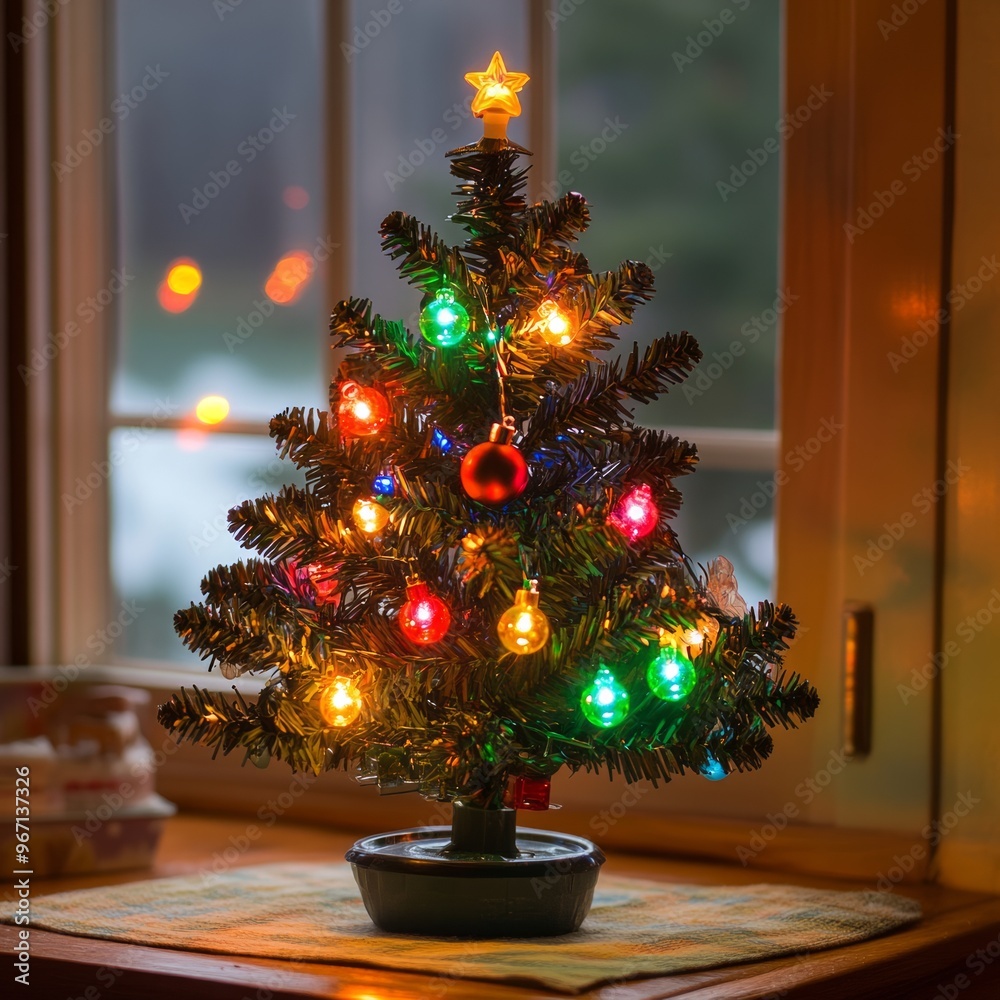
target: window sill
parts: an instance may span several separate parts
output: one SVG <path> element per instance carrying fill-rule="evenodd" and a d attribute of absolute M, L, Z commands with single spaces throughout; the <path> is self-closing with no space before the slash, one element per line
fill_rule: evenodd
<path fill-rule="evenodd" d="M 919 924 L 881 939 L 810 955 L 632 982 L 613 989 L 618 1000 L 651 1000 L 661 998 L 752 1000 L 775 996 L 829 1000 L 845 996 L 883 1000 L 926 995 L 964 973 L 971 984 L 961 991 L 964 1000 L 995 997 L 1000 980 L 1000 964 L 986 965 L 980 975 L 970 976 L 966 959 L 995 940 L 1000 932 L 1000 899 L 921 883 L 905 887 L 906 894 L 921 900 L 925 915 Z M 131 995 L 174 998 L 180 988 L 190 1000 L 246 996 L 253 990 L 279 998 L 341 998 L 390 994 L 400 1000 L 426 996 L 427 977 L 383 970 L 192 953 L 79 938 L 37 930 L 32 933 L 32 985 L 48 996 L 71 995 L 83 983 L 96 981 L 101 966 L 124 970 L 116 986 Z M 197 872 L 245 826 L 240 820 L 182 815 L 169 823 L 153 870 L 38 881 L 33 886 L 37 894 Z M 867 888 L 856 883 L 812 877 L 765 873 L 715 864 L 610 854 L 609 869 L 617 874 L 677 882 L 718 885 L 781 882 L 844 889 Z M 281 823 L 266 829 L 238 863 L 255 864 L 294 860 L 328 861 L 341 855 L 354 839 L 350 835 Z M 492 1000 L 555 996 L 538 990 L 474 981 L 446 980 L 441 996 L 454 998 L 477 997 Z M 0 949 L 11 955 L 17 928 L 0 927 Z M 596 998 L 608 993 L 598 988 L 583 995 Z"/>

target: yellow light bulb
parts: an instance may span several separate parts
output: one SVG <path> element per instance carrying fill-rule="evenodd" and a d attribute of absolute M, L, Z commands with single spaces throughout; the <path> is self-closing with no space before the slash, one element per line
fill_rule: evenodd
<path fill-rule="evenodd" d="M 552 300 L 546 300 L 538 307 L 536 326 L 543 340 L 554 346 L 565 346 L 573 340 L 577 332 L 577 328 L 568 315 Z"/>
<path fill-rule="evenodd" d="M 374 534 L 382 530 L 388 524 L 390 517 L 389 512 L 374 499 L 359 498 L 355 503 L 352 509 L 352 516 L 359 529 L 367 534 Z"/>
<path fill-rule="evenodd" d="M 327 724 L 334 727 L 344 727 L 356 720 L 362 710 L 363 700 L 360 690 L 348 676 L 336 676 L 329 683 L 320 696 L 320 712 Z"/>
<path fill-rule="evenodd" d="M 530 654 L 539 650 L 547 643 L 551 631 L 547 616 L 538 607 L 539 596 L 536 590 L 523 589 L 517 592 L 514 605 L 505 612 L 498 621 L 497 630 L 499 638 L 506 649 L 520 655 Z"/>
<path fill-rule="evenodd" d="M 672 645 L 678 648 L 686 647 L 686 654 L 692 658 L 711 648 L 714 644 L 719 632 L 718 622 L 710 616 L 700 615 L 695 626 L 680 624 L 672 629 L 664 630 L 661 634 L 661 645 Z"/>
<path fill-rule="evenodd" d="M 682 641 L 687 645 L 700 647 L 703 645 L 705 638 L 702 632 L 697 628 L 687 628 L 682 630 L 681 635 Z"/>

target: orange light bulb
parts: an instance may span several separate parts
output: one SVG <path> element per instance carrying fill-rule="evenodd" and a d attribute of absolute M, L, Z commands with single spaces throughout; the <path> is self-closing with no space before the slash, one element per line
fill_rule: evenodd
<path fill-rule="evenodd" d="M 348 676 L 336 676 L 330 682 L 320 696 L 320 712 L 327 724 L 334 727 L 344 727 L 356 720 L 363 707 L 363 698 L 360 690 Z"/>
<path fill-rule="evenodd" d="M 546 300 L 538 307 L 535 327 L 546 342 L 554 346 L 566 346 L 572 341 L 579 329 L 568 314 L 553 300 Z"/>
<path fill-rule="evenodd" d="M 386 526 L 390 518 L 389 512 L 374 499 L 368 498 L 359 498 L 355 503 L 352 509 L 352 517 L 359 529 L 367 534 L 376 534 Z"/>

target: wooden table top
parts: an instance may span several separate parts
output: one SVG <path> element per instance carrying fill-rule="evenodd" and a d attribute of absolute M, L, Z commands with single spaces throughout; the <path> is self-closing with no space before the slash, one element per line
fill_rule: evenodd
<path fill-rule="evenodd" d="M 925 916 L 918 924 L 888 936 L 824 952 L 593 988 L 581 996 L 603 1000 L 771 1000 L 775 998 L 944 1000 L 996 1000 L 1000 997 L 1000 899 L 929 884 L 906 884 L 899 892 L 920 900 Z M 175 1000 L 181 989 L 186 1000 L 269 1000 L 273 998 L 342 998 L 346 1000 L 415 1000 L 426 997 L 524 1000 L 562 995 L 544 990 L 375 969 L 187 952 L 75 937 L 31 929 L 30 997 L 86 998 L 139 996 Z M 179 816 L 168 822 L 153 869 L 31 881 L 32 895 L 200 872 L 245 828 L 246 820 L 232 817 Z M 767 882 L 846 890 L 874 888 L 860 883 L 696 861 L 610 853 L 604 871 L 620 875 L 694 884 L 739 885 Z M 356 836 L 278 822 L 253 843 L 237 864 L 259 864 L 284 861 L 329 861 L 341 858 Z M 12 954 L 16 927 L 0 926 L 0 950 Z M 3 976 L 14 978 L 10 960 L 5 958 Z M 14 891 L 7 881 L 2 895 L 11 900 Z"/>

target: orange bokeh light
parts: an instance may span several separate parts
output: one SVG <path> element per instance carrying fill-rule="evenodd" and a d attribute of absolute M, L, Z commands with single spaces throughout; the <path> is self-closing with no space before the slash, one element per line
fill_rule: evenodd
<path fill-rule="evenodd" d="M 936 315 L 940 304 L 934 290 L 927 288 L 901 289 L 892 292 L 891 307 L 893 315 L 902 320 L 913 322 L 929 319 Z"/>
<path fill-rule="evenodd" d="M 157 292 L 158 303 L 166 311 L 172 313 L 182 313 L 192 305 L 196 297 L 196 292 L 184 295 L 172 291 L 165 280 L 159 285 Z"/>
<path fill-rule="evenodd" d="M 289 305 L 297 299 L 311 278 L 314 270 L 314 263 L 310 254 L 306 251 L 296 250 L 282 257 L 275 266 L 264 287 L 265 292 L 272 301 L 282 305 Z"/>
<path fill-rule="evenodd" d="M 300 210 L 305 208 L 309 204 L 310 198 L 308 191 L 300 185 L 291 185 L 284 188 L 282 195 L 282 199 L 285 205 L 291 209 L 296 210 Z"/>
<path fill-rule="evenodd" d="M 230 409 L 230 404 L 226 398 L 218 395 L 208 395 L 199 400 L 196 406 L 195 415 L 201 423 L 209 425 L 217 424 L 226 418 Z"/>

